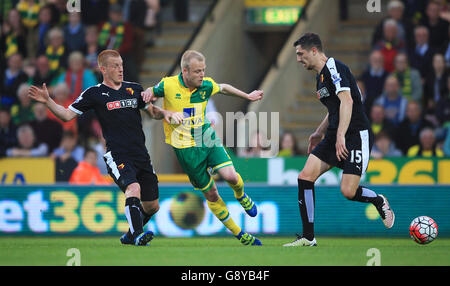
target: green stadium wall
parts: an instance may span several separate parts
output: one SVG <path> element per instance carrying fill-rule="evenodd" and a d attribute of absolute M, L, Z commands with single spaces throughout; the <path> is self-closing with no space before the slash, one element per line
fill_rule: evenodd
<path fill-rule="evenodd" d="M 124 213 L 124 194 L 115 187 L 71 186 L 4 186 L 0 187 L 0 235 L 81 236 L 101 235 L 118 236 L 127 231 L 128 226 Z M 316 191 L 315 227 L 317 236 L 409 237 L 408 229 L 411 221 L 417 216 L 426 215 L 436 220 L 439 230 L 439 236 L 450 236 L 450 186 L 421 186 L 417 185 L 405 186 L 393 186 L 371 185 L 374 190 L 387 196 L 396 215 L 395 226 L 391 229 L 385 229 L 373 205 L 349 201 L 342 196 L 337 186 L 317 186 Z M 297 188 L 292 186 L 269 186 L 265 184 L 246 184 L 246 191 L 259 206 L 259 215 L 254 218 L 246 216 L 242 208 L 234 198 L 232 190 L 225 184 L 218 183 L 220 194 L 226 203 L 235 222 L 246 231 L 264 236 L 290 236 L 301 232 L 301 227 L 297 201 Z M 160 236 L 175 237 L 208 236 L 217 236 L 230 235 L 227 231 L 205 206 L 205 217 L 199 226 L 192 230 L 184 230 L 176 226 L 170 217 L 169 210 L 172 196 L 182 191 L 193 191 L 189 185 L 160 185 L 160 210 L 146 227 Z"/>

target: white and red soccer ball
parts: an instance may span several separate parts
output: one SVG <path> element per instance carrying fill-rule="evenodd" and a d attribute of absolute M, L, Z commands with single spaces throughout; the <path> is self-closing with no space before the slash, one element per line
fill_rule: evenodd
<path fill-rule="evenodd" d="M 411 238 L 416 242 L 420 244 L 427 244 L 435 240 L 438 234 L 438 228 L 436 222 L 431 218 L 427 216 L 419 216 L 411 222 L 409 230 Z"/>

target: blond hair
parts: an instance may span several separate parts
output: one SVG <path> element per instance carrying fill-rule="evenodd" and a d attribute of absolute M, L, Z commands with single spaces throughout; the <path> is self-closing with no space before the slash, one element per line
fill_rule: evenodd
<path fill-rule="evenodd" d="M 187 50 L 187 51 L 183 53 L 181 60 L 181 69 L 189 69 L 189 65 L 192 59 L 195 59 L 201 62 L 204 62 L 205 60 L 205 59 L 204 55 L 197 51 L 193 50 Z"/>
<path fill-rule="evenodd" d="M 98 56 L 97 61 L 99 66 L 106 66 L 107 62 L 107 60 L 111 57 L 120 57 L 120 53 L 115 50 L 103 50 Z"/>

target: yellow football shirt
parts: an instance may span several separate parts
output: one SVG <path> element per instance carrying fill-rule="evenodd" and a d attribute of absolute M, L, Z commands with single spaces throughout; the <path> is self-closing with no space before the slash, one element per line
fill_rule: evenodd
<path fill-rule="evenodd" d="M 210 126 L 210 122 L 206 119 L 205 112 L 207 103 L 210 97 L 220 91 L 220 86 L 211 78 L 205 77 L 200 87 L 191 91 L 183 82 L 182 73 L 176 76 L 164 77 L 157 85 L 152 88 L 153 92 L 156 97 L 163 97 L 163 107 L 165 110 L 183 113 L 184 117 L 182 124 L 170 124 L 164 121 L 165 142 L 176 148 L 186 148 L 196 146 L 196 142 L 195 138 L 199 138 Z"/>

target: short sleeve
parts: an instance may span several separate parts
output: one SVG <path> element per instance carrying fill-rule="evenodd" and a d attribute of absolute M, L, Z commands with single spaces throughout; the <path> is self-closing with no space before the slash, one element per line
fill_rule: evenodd
<path fill-rule="evenodd" d="M 140 84 L 137 84 L 135 89 L 136 95 L 137 93 L 138 107 L 140 109 L 142 109 L 147 107 L 147 104 L 144 102 L 142 97 L 141 94 L 142 93 L 144 89 L 143 88 Z"/>
<path fill-rule="evenodd" d="M 83 113 L 88 111 L 92 108 L 94 103 L 92 95 L 95 89 L 94 87 L 90 87 L 80 94 L 80 95 L 68 108 L 79 115 L 83 114 Z"/>
<path fill-rule="evenodd" d="M 336 95 L 340 92 L 345 90 L 350 91 L 350 82 L 348 74 L 348 72 L 344 67 L 340 65 L 336 65 L 335 59 L 331 58 L 326 63 L 328 69 L 330 73 L 331 80 L 335 87 L 336 91 Z"/>
<path fill-rule="evenodd" d="M 211 78 L 204 78 L 204 84 L 208 86 L 209 86 L 211 94 L 209 95 L 211 96 L 221 91 L 220 86 Z"/>
<path fill-rule="evenodd" d="M 157 85 L 152 88 L 153 94 L 157 97 L 164 97 L 164 89 L 165 79 L 163 78 Z"/>

